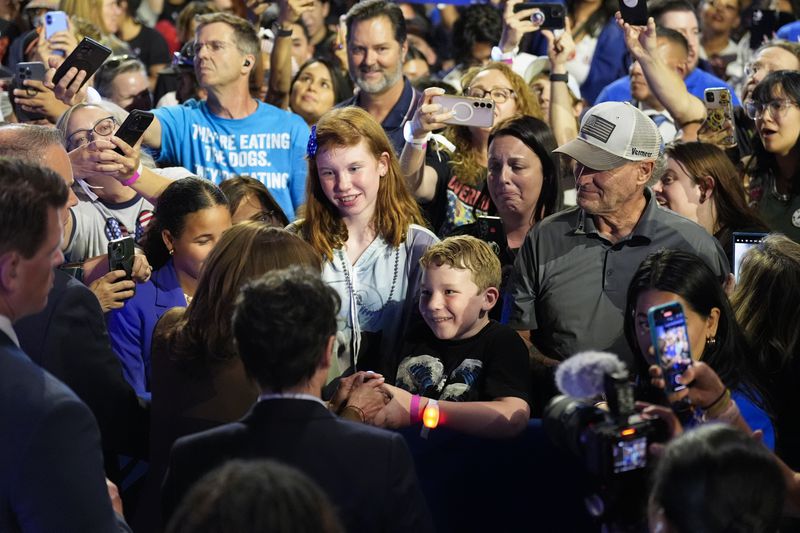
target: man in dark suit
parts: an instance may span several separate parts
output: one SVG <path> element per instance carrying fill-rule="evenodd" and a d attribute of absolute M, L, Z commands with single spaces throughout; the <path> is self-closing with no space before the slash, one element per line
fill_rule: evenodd
<path fill-rule="evenodd" d="M 64 385 L 29 359 L 20 348 L 12 324 L 17 320 L 39 311 L 46 305 L 48 294 L 53 282 L 53 268 L 62 262 L 61 244 L 68 189 L 63 179 L 50 170 L 16 161 L 0 159 L 0 436 L 0 531 L 111 532 L 122 527 L 112 507 L 103 472 L 99 433 L 91 411 Z"/>
<path fill-rule="evenodd" d="M 260 400 L 241 421 L 177 440 L 173 447 L 163 495 L 165 519 L 169 517 L 192 484 L 204 474 L 229 459 L 269 458 L 284 462 L 301 470 L 320 485 L 335 505 L 348 532 L 431 531 L 432 527 L 427 508 L 419 489 L 413 463 L 404 439 L 398 434 L 336 418 L 320 399 L 322 387 L 326 381 L 334 345 L 339 298 L 316 274 L 295 268 L 269 273 L 244 288 L 237 304 L 233 324 L 239 352 L 247 372 L 257 380 L 262 390 Z"/>
<path fill-rule="evenodd" d="M 102 438 L 106 475 L 116 483 L 121 483 L 116 456 L 122 454 L 143 459 L 147 456 L 149 417 L 147 408 L 124 379 L 120 362 L 112 350 L 101 308 L 97 298 L 86 286 L 65 272 L 57 269 L 45 308 L 39 312 L 17 321 L 14 326 L 21 347 L 32 360 L 72 389 L 79 398 L 86 403 L 96 418 Z M 59 174 L 69 187 L 74 183 L 69 156 L 64 148 L 62 135 L 53 128 L 23 124 L 0 126 L 0 157 L 6 156 L 44 166 Z M 77 199 L 70 189 L 67 207 L 75 206 Z"/>

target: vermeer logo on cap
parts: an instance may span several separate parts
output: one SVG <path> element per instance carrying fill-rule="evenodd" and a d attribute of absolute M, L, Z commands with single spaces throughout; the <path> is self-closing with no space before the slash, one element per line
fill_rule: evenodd
<path fill-rule="evenodd" d="M 645 157 L 652 158 L 653 156 L 652 152 L 651 152 L 640 150 L 634 147 L 631 147 L 631 152 L 633 156 Z"/>
<path fill-rule="evenodd" d="M 598 139 L 604 143 L 607 143 L 616 126 L 614 123 L 595 115 L 591 115 L 587 117 L 585 122 L 581 128 L 581 133 Z"/>

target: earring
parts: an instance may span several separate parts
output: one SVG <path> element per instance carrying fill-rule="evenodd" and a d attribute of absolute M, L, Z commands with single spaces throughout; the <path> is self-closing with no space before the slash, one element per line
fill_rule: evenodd
<path fill-rule="evenodd" d="M 711 349 L 715 348 L 717 340 L 715 336 L 711 336 L 706 338 L 706 347 L 707 349 Z"/>
<path fill-rule="evenodd" d="M 171 257 L 174 253 L 174 249 L 170 248 L 172 249 L 169 249 L 169 254 Z"/>

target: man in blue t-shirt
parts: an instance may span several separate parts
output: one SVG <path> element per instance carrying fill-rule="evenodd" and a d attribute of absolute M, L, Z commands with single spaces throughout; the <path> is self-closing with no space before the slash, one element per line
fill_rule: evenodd
<path fill-rule="evenodd" d="M 198 82 L 208 93 L 207 101 L 189 100 L 184 105 L 155 109 L 156 118 L 145 134 L 144 144 L 159 150 L 158 161 L 182 166 L 217 183 L 235 175 L 248 175 L 264 183 L 290 220 L 295 218 L 297 208 L 303 203 L 307 165 L 304 157 L 309 135 L 308 127 L 299 116 L 253 99 L 249 92 L 249 76 L 260 56 L 260 42 L 251 23 L 225 12 L 199 16 L 196 34 L 194 66 Z"/>
<path fill-rule="evenodd" d="M 687 40 L 689 47 L 688 65 L 689 73 L 684 79 L 686 87 L 689 93 L 702 100 L 704 96 L 705 89 L 724 87 L 730 90 L 734 105 L 741 105 L 733 89 L 723 80 L 705 70 L 712 68 L 705 61 L 701 62 L 699 55 L 699 22 L 693 6 L 684 0 L 670 0 L 651 10 L 651 15 L 655 20 L 657 26 L 670 29 L 681 33 Z M 599 95 L 595 103 L 599 103 L 607 101 L 632 101 L 630 86 L 630 76 L 625 76 L 607 86 Z"/>

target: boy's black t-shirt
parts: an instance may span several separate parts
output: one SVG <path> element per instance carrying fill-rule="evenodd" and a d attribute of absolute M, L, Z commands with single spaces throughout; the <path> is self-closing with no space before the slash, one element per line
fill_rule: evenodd
<path fill-rule="evenodd" d="M 409 332 L 404 343 L 401 361 L 397 369 L 395 385 L 412 393 L 439 400 L 458 401 L 487 401 L 503 397 L 517 397 L 529 402 L 529 374 L 528 351 L 523 341 L 513 329 L 492 320 L 476 336 L 461 340 L 439 340 L 424 322 Z"/>

